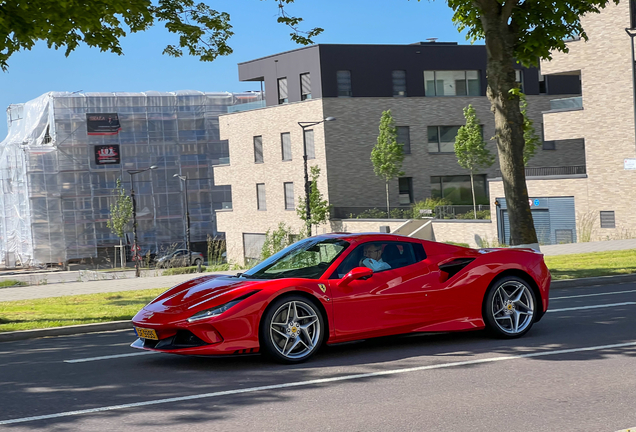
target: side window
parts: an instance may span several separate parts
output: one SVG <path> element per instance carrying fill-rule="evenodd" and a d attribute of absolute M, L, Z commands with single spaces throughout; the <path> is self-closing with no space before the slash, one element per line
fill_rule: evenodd
<path fill-rule="evenodd" d="M 426 258 L 426 256 L 422 245 L 417 243 L 388 241 L 379 241 L 377 242 L 367 242 L 356 247 L 343 261 L 331 277 L 334 278 L 341 278 L 355 267 L 368 267 L 377 272 L 404 267 L 420 261 Z"/>

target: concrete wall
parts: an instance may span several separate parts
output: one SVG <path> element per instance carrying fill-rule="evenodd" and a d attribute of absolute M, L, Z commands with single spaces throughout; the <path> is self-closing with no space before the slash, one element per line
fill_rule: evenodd
<path fill-rule="evenodd" d="M 497 233 L 496 224 L 488 220 L 477 220 L 473 221 L 459 220 L 433 220 L 433 240 L 439 242 L 447 242 L 466 243 L 471 247 L 475 248 L 486 247 L 492 247 L 497 245 Z"/>

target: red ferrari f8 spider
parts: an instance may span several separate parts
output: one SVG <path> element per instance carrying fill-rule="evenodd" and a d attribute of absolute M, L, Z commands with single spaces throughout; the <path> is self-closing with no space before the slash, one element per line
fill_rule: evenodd
<path fill-rule="evenodd" d="M 330 344 L 382 336 L 416 332 L 441 332 L 486 329 L 498 337 L 511 338 L 523 336 L 547 311 L 551 277 L 541 254 L 531 249 L 473 249 L 389 234 L 330 234 L 311 237 L 297 242 L 245 272 L 234 276 L 212 275 L 199 277 L 171 288 L 143 308 L 132 320 L 139 338 L 131 345 L 136 348 L 179 354 L 204 355 L 226 355 L 261 352 L 279 361 L 293 363 L 307 360 L 325 343 Z"/>

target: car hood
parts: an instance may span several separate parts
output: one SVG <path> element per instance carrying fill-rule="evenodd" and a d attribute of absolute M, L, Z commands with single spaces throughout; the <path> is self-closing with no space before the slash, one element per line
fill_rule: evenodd
<path fill-rule="evenodd" d="M 195 312 L 199 310 L 223 304 L 254 289 L 260 289 L 262 284 L 269 281 L 247 280 L 230 276 L 218 275 L 211 275 L 197 278 L 178 285 L 167 291 L 145 306 L 144 310 L 151 312 L 160 313 L 178 314 L 186 311 Z"/>

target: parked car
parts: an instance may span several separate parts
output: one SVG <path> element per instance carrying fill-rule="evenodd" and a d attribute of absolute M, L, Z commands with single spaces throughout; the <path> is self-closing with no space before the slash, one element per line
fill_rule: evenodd
<path fill-rule="evenodd" d="M 175 251 L 159 258 L 156 263 L 157 267 L 161 268 L 165 268 L 178 267 L 188 266 L 188 254 L 186 249 L 179 249 Z M 203 264 L 204 259 L 203 255 L 199 252 L 191 251 L 191 256 L 190 265 L 196 265 Z"/>
<path fill-rule="evenodd" d="M 442 332 L 486 329 L 497 338 L 515 338 L 526 334 L 547 310 L 551 277 L 541 254 L 531 249 L 474 249 L 389 234 L 337 234 L 333 233 L 301 240 L 237 276 L 209 275 L 180 284 L 162 294 L 138 312 L 132 321 L 139 338 L 131 345 L 136 348 L 179 354 L 202 355 L 234 355 L 260 352 L 284 363 L 297 363 L 309 358 L 323 345 L 411 332 Z"/>

